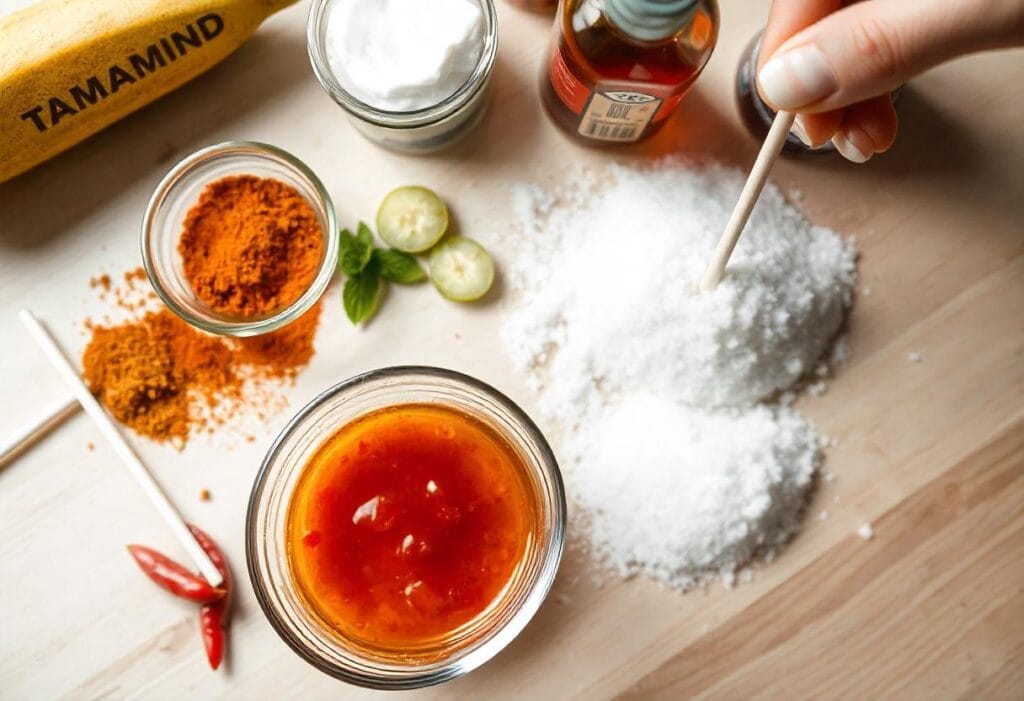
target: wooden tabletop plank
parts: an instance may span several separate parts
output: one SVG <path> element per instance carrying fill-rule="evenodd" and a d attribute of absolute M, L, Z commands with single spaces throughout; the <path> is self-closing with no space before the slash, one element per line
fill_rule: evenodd
<path fill-rule="evenodd" d="M 917 491 L 874 522 L 877 538 L 866 542 L 853 532 L 753 605 L 737 613 L 737 618 L 686 648 L 621 696 L 625 698 L 756 698 L 858 698 L 959 696 L 973 690 L 970 685 L 1014 665 L 1016 645 L 987 650 L 988 635 L 978 635 L 973 623 L 988 620 L 996 611 L 1020 611 L 1024 564 L 1024 417 L 1019 419 L 924 488 Z M 939 662 L 973 660 L 972 670 L 940 683 L 929 669 Z M 1024 669 L 1017 668 L 1011 683 L 1024 684 Z"/>

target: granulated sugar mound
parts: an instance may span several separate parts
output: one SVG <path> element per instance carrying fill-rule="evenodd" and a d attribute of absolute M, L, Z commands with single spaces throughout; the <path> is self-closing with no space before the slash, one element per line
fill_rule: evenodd
<path fill-rule="evenodd" d="M 696 285 L 741 190 L 743 174 L 721 167 L 693 168 L 667 162 L 646 171 L 617 165 L 600 174 L 579 175 L 570 187 L 554 194 L 532 186 L 517 189 L 517 258 L 507 270 L 511 291 L 504 312 L 502 334 L 508 350 L 537 393 L 542 414 L 560 430 L 559 450 L 571 499 L 581 508 L 583 533 L 595 557 L 623 576 L 638 570 L 681 590 L 719 576 L 730 584 L 737 569 L 759 552 L 769 556 L 797 530 L 807 490 L 820 458 L 818 433 L 790 407 L 762 404 L 820 365 L 851 304 L 856 252 L 833 231 L 809 224 L 774 186 L 766 187 L 718 289 L 699 296 Z"/>
<path fill-rule="evenodd" d="M 748 405 L 790 385 L 816 364 L 839 329 L 852 298 L 855 264 L 854 249 L 831 230 L 810 225 L 773 185 L 766 188 L 731 259 L 724 280 L 714 292 L 698 296 L 695 288 L 740 191 L 744 179 L 738 171 L 717 167 L 697 169 L 665 166 L 649 172 L 618 166 L 610 168 L 610 183 L 587 182 L 561 200 L 532 187 L 518 191 L 517 209 L 523 228 L 519 257 L 510 272 L 511 286 L 524 293 L 524 305 L 508 317 L 504 336 L 514 357 L 525 367 L 545 364 L 549 348 L 559 347 L 550 364 L 550 375 L 566 379 L 544 397 L 554 412 L 564 415 L 586 401 L 596 379 L 612 390 L 656 385 L 679 401 L 700 407 Z"/>
<path fill-rule="evenodd" d="M 572 439 L 569 451 L 579 458 L 579 467 L 569 471 L 573 497 L 587 507 L 588 535 L 594 556 L 620 575 L 628 576 L 637 569 L 670 586 L 686 589 L 716 575 L 730 582 L 737 571 L 759 551 L 773 552 L 797 530 L 804 496 L 818 462 L 815 430 L 792 409 L 761 406 L 748 409 L 696 410 L 655 395 L 632 395 Z"/>

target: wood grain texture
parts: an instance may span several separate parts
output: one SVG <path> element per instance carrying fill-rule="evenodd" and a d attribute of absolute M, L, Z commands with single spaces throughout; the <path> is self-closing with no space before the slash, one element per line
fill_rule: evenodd
<path fill-rule="evenodd" d="M 825 468 L 836 480 L 820 482 L 811 500 L 804 529 L 773 563 L 757 565 L 753 582 L 679 594 L 644 581 L 595 583 L 593 564 L 570 548 L 551 598 L 516 642 L 483 669 L 450 684 L 405 695 L 425 699 L 779 698 L 1024 699 L 1024 118 L 1024 61 L 1019 51 L 959 60 L 911 82 L 900 103 L 902 134 L 892 152 L 857 167 L 829 157 L 779 161 L 772 177 L 816 222 L 856 236 L 861 254 L 857 301 L 849 321 L 851 356 L 822 396 L 801 399 L 799 408 L 839 443 L 828 451 Z M 765 18 L 767 1 L 724 2 L 721 42 L 704 76 L 668 127 L 647 145 L 623 150 L 591 150 L 574 145 L 546 121 L 536 98 L 537 72 L 547 43 L 549 20 L 499 4 L 501 39 L 490 110 L 480 130 L 455 149 L 427 159 L 385 153 L 360 138 L 314 81 L 304 50 L 305 2 L 272 18 L 248 44 L 217 68 L 54 160 L 0 187 L 0 333 L 4 341 L 0 433 L 13 430 L 64 390 L 18 325 L 13 311 L 30 305 L 72 350 L 83 347 L 82 320 L 107 313 L 86 282 L 101 271 L 116 275 L 138 265 L 137 229 L 148 197 L 169 166 L 197 148 L 232 138 L 260 139 L 290 150 L 321 175 L 345 224 L 371 218 L 381 197 L 396 185 L 420 182 L 434 187 L 450 202 L 461 229 L 491 247 L 499 266 L 516 254 L 508 184 L 516 182 L 556 183 L 574 163 L 600 167 L 612 159 L 645 162 L 670 154 L 749 167 L 759 143 L 741 127 L 730 90 L 738 56 Z M 500 348 L 495 302 L 466 307 L 445 303 L 428 290 L 393 289 L 380 316 L 363 332 L 347 324 L 335 287 L 328 294 L 316 358 L 287 393 L 292 408 L 193 442 L 182 452 L 138 441 L 137 448 L 187 517 L 224 544 L 241 585 L 226 671 L 207 670 L 192 607 L 164 596 L 140 576 L 122 546 L 137 541 L 183 556 L 84 416 L 74 418 L 0 474 L 0 699 L 226 698 L 366 699 L 385 696 L 335 682 L 304 664 L 277 638 L 259 611 L 244 575 L 242 522 L 251 481 L 261 457 L 291 413 L 328 385 L 370 368 L 407 362 L 459 368 L 499 387 L 535 414 L 535 400 Z M 855 536 L 862 523 L 874 524 L 874 540 Z"/>
<path fill-rule="evenodd" d="M 1000 695 L 1008 697 L 1020 680 L 1020 644 L 991 655 L 986 635 L 979 639 L 975 628 L 980 624 L 1002 637 L 1008 628 L 1019 625 L 1024 608 L 1024 515 L 1019 507 L 1024 496 L 1024 418 L 1004 428 L 952 468 L 899 503 L 873 523 L 880 539 L 869 544 L 852 532 L 784 583 L 741 612 L 742 624 L 726 624 L 682 650 L 619 697 L 630 698 L 726 697 L 855 698 L 962 696 L 995 678 L 1008 677 Z M 950 665 L 960 673 L 948 674 Z"/>

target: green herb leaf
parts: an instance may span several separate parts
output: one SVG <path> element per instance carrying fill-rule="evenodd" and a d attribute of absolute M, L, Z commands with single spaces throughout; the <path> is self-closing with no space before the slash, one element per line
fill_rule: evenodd
<path fill-rule="evenodd" d="M 373 254 L 374 258 L 379 262 L 381 275 L 384 279 L 401 284 L 413 284 L 426 280 L 426 275 L 415 257 L 410 254 L 394 249 L 376 249 Z"/>
<path fill-rule="evenodd" d="M 358 225 L 356 239 L 366 248 L 372 250 L 374 246 L 374 237 L 373 233 L 368 226 L 364 222 L 360 221 Z"/>
<path fill-rule="evenodd" d="M 357 244 L 355 237 L 348 229 L 342 229 L 339 233 L 339 263 L 344 260 L 344 258 Z"/>
<path fill-rule="evenodd" d="M 339 256 L 340 266 L 345 274 L 351 276 L 356 275 L 364 270 L 372 255 L 373 249 L 373 235 L 364 223 L 360 223 L 358 232 L 355 236 L 347 229 L 342 230 L 339 235 Z"/>
<path fill-rule="evenodd" d="M 381 296 L 381 284 L 379 270 L 374 266 L 364 271 L 349 277 L 344 286 L 342 295 L 344 307 L 348 317 L 354 325 L 367 321 L 376 312 Z"/>

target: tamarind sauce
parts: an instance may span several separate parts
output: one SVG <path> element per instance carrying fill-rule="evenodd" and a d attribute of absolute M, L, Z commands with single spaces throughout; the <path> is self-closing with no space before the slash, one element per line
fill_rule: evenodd
<path fill-rule="evenodd" d="M 357 418 L 326 439 L 310 458 L 295 487 L 288 510 L 286 532 L 290 571 L 307 606 L 336 632 L 363 645 L 394 650 L 422 648 L 443 640 L 489 608 L 512 578 L 535 536 L 537 511 L 522 457 L 494 428 L 455 408 L 432 404 L 408 404 L 381 409 Z"/>

